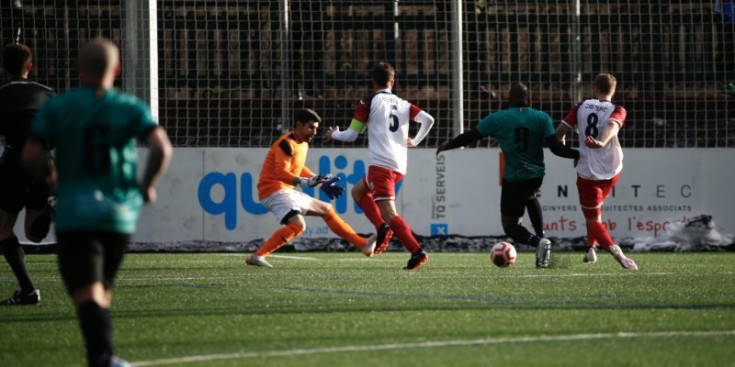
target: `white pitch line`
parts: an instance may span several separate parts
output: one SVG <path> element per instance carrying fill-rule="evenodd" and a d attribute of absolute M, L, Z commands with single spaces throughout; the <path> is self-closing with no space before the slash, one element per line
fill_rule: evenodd
<path fill-rule="evenodd" d="M 289 259 L 306 260 L 318 260 L 317 258 L 302 256 L 297 256 L 279 255 L 271 254 L 270 257 L 279 258 Z M 243 254 L 217 254 L 220 256 L 246 256 Z"/>
<path fill-rule="evenodd" d="M 206 361 L 288 356 L 334 353 L 405 349 L 445 347 L 452 346 L 488 345 L 512 343 L 557 342 L 583 340 L 593 340 L 604 339 L 627 338 L 673 337 L 735 335 L 735 330 L 724 330 L 722 331 L 680 331 L 646 332 L 641 333 L 631 332 L 563 335 L 551 336 L 534 336 L 476 339 L 464 340 L 431 341 L 414 343 L 369 345 L 358 345 L 335 347 L 312 348 L 308 349 L 304 348 L 265 352 L 248 352 L 202 355 L 166 359 L 132 362 L 131 367 L 154 366 Z"/>
<path fill-rule="evenodd" d="M 501 277 L 526 278 L 555 277 L 561 278 L 566 277 L 585 277 L 604 276 L 608 276 L 612 273 L 579 273 L 559 274 L 549 273 L 547 274 L 535 274 L 517 275 L 513 274 L 505 275 L 501 275 Z M 623 274 L 627 274 L 639 276 L 641 275 L 652 276 L 665 276 L 674 274 L 675 273 L 666 272 L 648 273 L 642 274 L 644 273 L 630 272 L 622 273 Z M 622 275 L 620 274 L 616 274 L 616 276 Z"/>
<path fill-rule="evenodd" d="M 493 277 L 500 278 L 554 278 L 577 277 L 607 277 L 614 273 L 581 273 L 559 274 L 550 272 L 542 274 L 530 274 L 522 275 L 511 273 L 504 274 L 502 273 L 492 274 Z M 246 277 L 234 277 L 230 276 L 224 277 L 213 277 L 209 276 L 203 277 L 176 277 L 160 278 L 155 275 L 150 277 L 118 277 L 117 282 L 139 282 L 155 280 L 160 281 L 206 280 L 236 280 L 249 279 Z M 356 258 L 354 259 L 349 259 L 327 260 L 330 261 L 366 261 L 386 263 L 400 263 L 404 260 L 377 259 L 365 258 Z M 643 273 L 639 272 L 627 272 L 623 273 L 615 273 L 616 276 L 624 275 L 647 276 L 667 276 L 675 273 L 669 272 Z M 268 255 L 273 257 L 315 261 L 320 260 L 312 257 L 298 257 L 278 255 Z M 48 276 L 46 277 L 33 278 L 44 281 L 49 280 L 57 281 L 61 276 Z M 0 279 L 1 283 L 13 283 L 17 280 L 8 278 L 9 279 Z M 468 274 L 460 272 L 453 273 L 458 276 L 464 276 Z M 723 272 L 719 273 L 710 273 L 715 275 L 728 274 L 732 274 L 729 272 Z M 424 273 L 424 277 L 430 277 L 428 268 Z M 445 278 L 447 274 L 438 274 L 436 277 Z M 486 272 L 475 276 L 487 276 Z"/>
<path fill-rule="evenodd" d="M 291 259 L 296 260 L 306 260 L 315 261 L 319 260 L 317 258 L 309 257 L 281 255 L 272 255 L 274 254 L 268 256 L 275 258 Z"/>

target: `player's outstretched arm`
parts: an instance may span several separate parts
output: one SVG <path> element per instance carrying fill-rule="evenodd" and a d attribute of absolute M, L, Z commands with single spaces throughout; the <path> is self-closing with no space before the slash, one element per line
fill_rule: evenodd
<path fill-rule="evenodd" d="M 332 200 L 336 199 L 342 195 L 344 191 L 344 187 L 343 187 L 337 183 L 340 179 L 339 177 L 332 177 L 322 183 L 321 187 L 320 187 L 323 192 Z"/>
<path fill-rule="evenodd" d="M 565 145 L 559 140 L 557 138 L 558 134 L 553 134 L 546 137 L 545 140 L 548 147 L 549 147 L 553 154 L 564 158 L 568 158 L 578 160 L 580 155 L 579 151 L 575 149 L 570 148 Z"/>
<path fill-rule="evenodd" d="M 293 182 L 293 186 L 310 187 L 314 187 L 322 183 L 331 179 L 333 177 L 329 174 L 315 174 L 309 177 L 297 177 Z"/>
<path fill-rule="evenodd" d="M 141 186 L 141 190 L 143 194 L 146 203 L 151 203 L 156 201 L 157 197 L 155 186 L 162 175 L 168 167 L 173 153 L 173 149 L 170 141 L 164 129 L 160 126 L 153 129 L 147 136 L 146 141 L 150 148 L 150 152 Z"/>
<path fill-rule="evenodd" d="M 474 142 L 482 139 L 483 135 L 476 128 L 472 128 L 472 129 L 461 134 L 448 141 L 441 144 L 439 146 L 437 149 L 436 154 L 437 155 L 446 150 L 454 149 L 465 146 Z"/>
<path fill-rule="evenodd" d="M 327 141 L 334 139 L 335 140 L 346 142 L 354 142 L 357 138 L 360 133 L 364 130 L 365 125 L 361 122 L 359 120 L 353 119 L 351 123 L 349 128 L 343 131 L 339 131 L 339 127 L 335 126 L 329 128 L 326 133 Z"/>

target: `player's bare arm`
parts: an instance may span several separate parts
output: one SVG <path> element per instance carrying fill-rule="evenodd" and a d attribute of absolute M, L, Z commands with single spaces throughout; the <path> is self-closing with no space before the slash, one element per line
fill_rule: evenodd
<path fill-rule="evenodd" d="M 563 144 L 566 144 L 566 135 L 570 133 L 572 130 L 570 126 L 565 123 L 562 122 L 557 126 L 556 131 L 556 136 L 559 141 Z"/>
<path fill-rule="evenodd" d="M 556 131 L 556 137 L 558 140 L 562 145 L 566 145 L 566 135 L 570 133 L 571 133 L 572 129 L 571 126 L 564 122 L 562 122 L 557 126 Z M 573 167 L 577 167 L 579 161 L 579 157 L 577 156 L 578 157 L 573 160 Z"/>
<path fill-rule="evenodd" d="M 605 146 L 613 137 L 617 136 L 620 129 L 620 122 L 616 120 L 612 119 L 608 121 L 607 129 L 604 130 L 600 139 L 596 139 L 591 136 L 587 136 L 585 140 L 585 145 L 590 148 L 595 149 L 601 148 Z"/>
<path fill-rule="evenodd" d="M 173 153 L 173 149 L 170 141 L 164 129 L 158 126 L 150 132 L 146 140 L 150 148 L 150 153 L 147 164 L 141 187 L 142 192 L 146 203 L 152 203 L 156 201 L 157 197 L 155 186 L 158 181 L 169 165 Z"/>

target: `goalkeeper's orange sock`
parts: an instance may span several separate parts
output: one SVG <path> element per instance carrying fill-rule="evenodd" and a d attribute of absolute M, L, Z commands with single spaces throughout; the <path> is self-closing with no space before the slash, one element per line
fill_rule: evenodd
<path fill-rule="evenodd" d="M 413 235 L 411 230 L 407 223 L 403 220 L 401 216 L 396 216 L 390 221 L 389 226 L 398 237 L 401 242 L 408 251 L 413 254 L 422 249 L 418 242 Z"/>
<path fill-rule="evenodd" d="M 266 256 L 275 251 L 299 235 L 304 231 L 303 227 L 296 224 L 291 223 L 278 229 L 274 233 L 255 253 L 255 255 L 262 256 Z"/>
<path fill-rule="evenodd" d="M 607 230 L 603 223 L 595 220 L 596 221 L 587 221 L 587 225 L 588 239 L 589 237 L 588 243 L 593 243 L 593 241 L 597 241 L 603 249 L 608 250 L 614 243 Z"/>
<path fill-rule="evenodd" d="M 375 226 L 377 231 L 383 224 L 385 222 L 380 213 L 380 211 L 373 197 L 370 193 L 365 193 L 357 202 L 358 205 L 363 211 L 372 224 Z"/>
<path fill-rule="evenodd" d="M 365 247 L 367 243 L 366 239 L 360 236 L 345 222 L 337 215 L 337 214 L 332 207 L 329 211 L 323 218 L 330 230 L 339 236 L 357 247 L 361 250 Z"/>

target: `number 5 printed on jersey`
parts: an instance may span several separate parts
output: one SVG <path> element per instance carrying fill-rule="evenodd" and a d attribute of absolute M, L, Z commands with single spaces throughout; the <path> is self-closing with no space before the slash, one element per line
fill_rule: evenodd
<path fill-rule="evenodd" d="M 395 132 L 398 130 L 399 126 L 399 119 L 397 115 L 396 116 L 396 112 L 398 109 L 397 105 L 391 105 L 391 112 L 390 116 L 392 120 L 390 124 L 389 129 L 391 132 Z"/>

